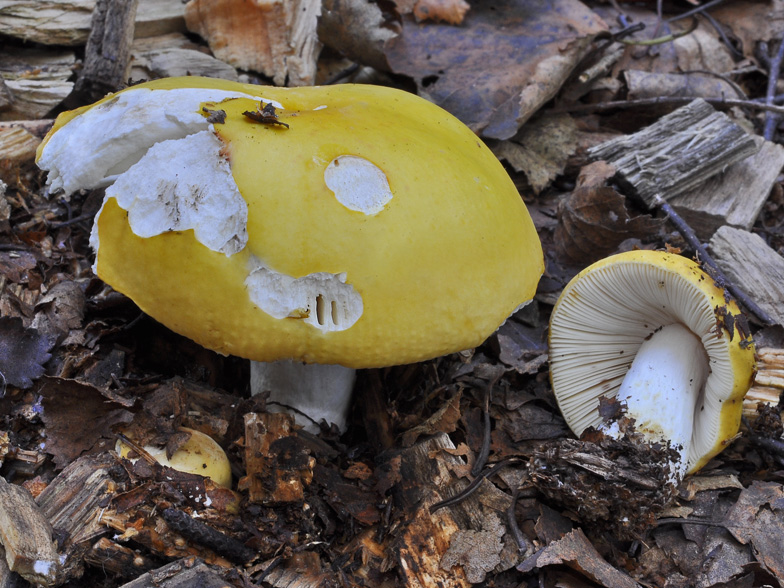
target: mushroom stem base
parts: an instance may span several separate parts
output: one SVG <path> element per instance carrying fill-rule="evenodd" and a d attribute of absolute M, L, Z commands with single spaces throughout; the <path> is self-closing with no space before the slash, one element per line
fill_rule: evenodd
<path fill-rule="evenodd" d="M 251 362 L 251 395 L 269 391 L 268 409 L 273 412 L 288 412 L 294 415 L 297 424 L 302 425 L 308 432 L 317 433 L 322 420 L 336 425 L 342 433 L 345 429 L 356 373 L 356 369 L 335 365 L 307 364 L 286 360 L 275 362 Z"/>

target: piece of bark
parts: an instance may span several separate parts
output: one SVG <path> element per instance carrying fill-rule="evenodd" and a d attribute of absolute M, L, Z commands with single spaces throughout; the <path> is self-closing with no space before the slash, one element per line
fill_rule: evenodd
<path fill-rule="evenodd" d="M 677 196 L 670 201 L 671 206 L 694 230 L 698 237 L 707 241 L 721 226 L 728 225 L 741 229 L 750 230 L 768 198 L 771 190 L 784 164 L 784 147 L 766 140 L 758 136 L 754 136 L 754 140 L 761 147 L 758 152 L 743 160 L 731 165 L 725 170 L 707 180 L 696 189 Z"/>
<path fill-rule="evenodd" d="M 81 103 L 91 103 L 101 98 L 108 93 L 116 91 L 125 86 L 130 58 L 131 45 L 134 37 L 135 17 L 139 0 L 97 0 L 91 23 L 91 32 L 86 46 L 84 64 L 74 87 L 74 92 L 68 101 L 77 101 L 67 106 L 77 106 Z"/>
<path fill-rule="evenodd" d="M 0 544 L 0 588 L 19 588 L 23 585 L 24 581 L 19 575 L 11 571 L 5 559 L 5 551 Z"/>
<path fill-rule="evenodd" d="M 52 538 L 52 527 L 27 490 L 21 487 L 9 483 L 0 476 L 0 540 L 5 550 L 5 558 L 10 570 L 17 573 L 32 583 L 51 587 L 57 581 L 59 566 L 58 554 Z"/>
<path fill-rule="evenodd" d="M 742 99 L 745 97 L 738 94 L 732 84 L 717 76 L 706 73 L 696 73 L 682 74 L 651 72 L 631 69 L 627 69 L 623 73 L 628 90 L 628 99 L 632 100 L 674 96 L 679 97 L 711 98 L 718 96 Z"/>
<path fill-rule="evenodd" d="M 264 2 L 248 2 L 244 0 L 190 0 L 186 6 L 185 18 L 188 29 L 206 39 L 216 57 L 238 68 L 260 72 L 272 78 L 275 84 L 295 86 L 312 85 L 316 75 L 316 63 L 321 47 L 316 31 L 317 21 L 321 8 L 321 0 L 268 0 Z"/>
<path fill-rule="evenodd" d="M 153 560 L 127 547 L 118 544 L 103 536 L 90 549 L 85 555 L 84 562 L 88 565 L 99 568 L 107 574 L 122 578 L 137 578 L 142 574 L 155 568 L 156 564 Z"/>
<path fill-rule="evenodd" d="M 5 0 L 0 11 L 0 33 L 20 39 L 45 45 L 70 46 L 78 46 L 86 44 L 91 28 L 91 20 L 96 0 Z M 136 19 L 136 38 L 185 31 L 184 14 L 184 6 L 182 0 L 139 0 L 139 8 Z"/>
<path fill-rule="evenodd" d="M 759 147 L 752 137 L 726 115 L 716 110 L 702 99 L 697 99 L 663 117 L 653 124 L 633 134 L 608 141 L 589 150 L 589 155 L 595 160 L 605 160 L 616 168 L 618 180 L 650 208 L 655 207 L 658 197 L 666 201 L 697 187 L 727 167 L 757 152 Z"/>
<path fill-rule="evenodd" d="M 454 454 L 455 448 L 447 434 L 442 433 L 389 456 L 378 469 L 395 482 L 392 491 L 396 507 L 404 513 L 405 524 L 394 538 L 388 551 L 398 564 L 398 571 L 405 585 L 416 586 L 437 585 L 447 587 L 461 587 L 470 585 L 469 577 L 474 578 L 491 570 L 502 571 L 518 563 L 518 556 L 514 541 L 504 528 L 502 533 L 490 523 L 496 516 L 504 520 L 504 513 L 511 503 L 511 497 L 485 480 L 472 495 L 453 505 L 430 511 L 433 505 L 462 491 L 469 483 L 455 472 L 463 471 L 467 475 L 468 466 L 462 458 Z M 464 554 L 462 563 L 457 563 L 454 550 L 445 558 L 454 541 L 460 542 L 472 536 L 476 537 L 498 537 L 488 552 Z"/>
<path fill-rule="evenodd" d="M 726 226 L 717 230 L 709 244 L 710 251 L 719 267 L 735 285 L 743 291 L 779 325 L 784 325 L 784 268 L 784 258 L 769 246 L 758 234 Z"/>
<path fill-rule="evenodd" d="M 182 34 L 174 33 L 166 35 L 135 40 L 132 46 L 129 78 L 135 82 L 152 79 L 181 76 L 202 76 L 236 81 L 239 77 L 236 68 L 206 53 Z"/>
<path fill-rule="evenodd" d="M 165 565 L 155 570 L 149 572 L 128 583 L 124 584 L 121 588 L 191 588 L 195 586 L 202 588 L 226 588 L 230 585 L 209 566 L 197 558 L 187 557 Z"/>
<path fill-rule="evenodd" d="M 70 463 L 43 491 L 36 499 L 42 513 L 51 524 L 58 536 L 64 537 L 61 548 L 64 557 L 61 575 L 63 579 L 80 576 L 83 570 L 82 556 L 89 550 L 94 539 L 107 532 L 107 528 L 100 523 L 100 516 L 109 499 L 122 489 L 117 476 L 119 471 L 113 470 L 117 465 L 116 458 L 108 452 L 82 457 Z"/>
<path fill-rule="evenodd" d="M 250 502 L 268 504 L 283 504 L 303 501 L 304 497 L 304 489 L 312 482 L 315 460 L 293 432 L 294 420 L 292 416 L 284 413 L 247 413 L 245 417 L 246 484 L 248 489 Z"/>
<path fill-rule="evenodd" d="M 73 74 L 76 58 L 72 51 L 30 49 L 23 52 L 0 52 L 0 72 L 14 98 L 13 102 L 7 110 L 0 112 L 0 121 L 31 120 L 43 118 L 52 109 L 61 103 L 72 90 L 73 84 L 69 79 Z"/>
<path fill-rule="evenodd" d="M 21 127 L 0 127 L 0 179 L 9 185 L 14 186 L 20 176 L 20 172 L 34 164 L 36 149 L 41 140 Z"/>
<path fill-rule="evenodd" d="M 380 71 L 390 71 L 384 51 L 385 43 L 397 35 L 391 24 L 387 22 L 378 4 L 369 0 L 323 0 L 321 16 L 318 21 L 318 35 L 328 47 L 356 62 L 368 65 Z"/>
<path fill-rule="evenodd" d="M 757 364 L 757 372 L 754 383 L 745 396 L 743 403 L 743 415 L 750 420 L 755 420 L 758 414 L 758 404 L 762 404 L 777 407 L 784 392 L 784 349 L 768 347 L 756 348 Z"/>

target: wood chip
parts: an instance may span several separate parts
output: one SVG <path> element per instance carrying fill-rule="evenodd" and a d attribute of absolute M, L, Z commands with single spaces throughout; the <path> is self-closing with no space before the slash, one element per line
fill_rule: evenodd
<path fill-rule="evenodd" d="M 5 0 L 0 15 L 0 31 L 9 36 L 46 45 L 77 46 L 86 44 L 91 25 L 91 20 L 96 0 Z M 184 15 L 184 3 L 180 0 L 139 0 L 139 8 L 136 19 L 136 37 L 142 37 L 160 35 L 172 32 L 180 32 L 185 30 Z"/>
<path fill-rule="evenodd" d="M 247 484 L 250 502 L 269 504 L 282 504 L 302 501 L 304 497 L 304 490 L 312 482 L 315 460 L 293 432 L 294 419 L 291 415 L 280 413 L 247 413 L 245 417 L 246 466 L 247 476 L 244 483 Z"/>
<path fill-rule="evenodd" d="M 750 230 L 768 198 L 771 190 L 784 163 L 784 147 L 755 135 L 754 139 L 761 149 L 755 154 L 730 166 L 725 170 L 709 179 L 696 189 L 675 197 L 669 202 L 672 206 L 694 230 L 700 239 L 707 240 L 723 225 Z"/>
<path fill-rule="evenodd" d="M 295 86 L 312 85 L 315 79 L 317 58 L 321 48 L 316 32 L 317 20 L 321 10 L 321 0 L 273 0 L 261 3 L 238 0 L 192 0 L 186 4 L 185 18 L 188 29 L 206 39 L 217 58 L 238 68 L 260 72 L 272 78 L 275 84 Z"/>
<path fill-rule="evenodd" d="M 122 588 L 191 588 L 195 586 L 202 588 L 230 588 L 231 585 L 227 582 L 209 566 L 197 558 L 188 557 L 171 563 L 145 574 L 121 587 Z"/>
<path fill-rule="evenodd" d="M 781 302 L 784 298 L 784 258 L 774 250 L 757 234 L 726 226 L 717 230 L 709 244 L 712 255 L 723 272 L 742 290 L 748 295 L 778 324 L 784 325 L 784 307 Z"/>
<path fill-rule="evenodd" d="M 0 113 L 0 120 L 6 121 L 19 120 L 30 120 L 42 118 L 52 109 L 61 103 L 73 88 L 73 82 L 69 81 L 73 74 L 76 58 L 72 51 L 64 50 L 27 50 L 23 53 L 5 53 L 0 51 L 0 72 L 13 96 L 14 100 L 10 108 Z"/>
<path fill-rule="evenodd" d="M 590 156 L 595 160 L 605 160 L 616 168 L 620 180 L 649 207 L 653 207 L 658 197 L 667 200 L 695 188 L 728 166 L 749 156 L 759 149 L 753 138 L 724 114 L 716 110 L 701 98 L 665 116 L 652 125 L 630 135 L 611 140 L 589 150 Z"/>
<path fill-rule="evenodd" d="M 5 550 L 5 558 L 10 570 L 17 573 L 33 584 L 40 584 L 44 586 L 52 586 L 56 583 L 59 567 L 58 555 L 52 537 L 52 528 L 28 491 L 21 487 L 6 482 L 4 478 L 0 477 L 0 540 Z"/>

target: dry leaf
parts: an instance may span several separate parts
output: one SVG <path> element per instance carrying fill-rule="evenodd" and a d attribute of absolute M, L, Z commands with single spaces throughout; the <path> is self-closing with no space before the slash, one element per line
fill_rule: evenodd
<path fill-rule="evenodd" d="M 384 46 L 387 60 L 393 72 L 410 76 L 416 81 L 420 93 L 458 117 L 476 132 L 490 138 L 508 139 L 515 135 L 522 124 L 542 105 L 553 96 L 587 50 L 593 37 L 607 28 L 604 22 L 577 0 L 502 0 L 497 2 L 474 4 L 460 27 L 441 24 L 419 23 L 411 16 L 402 17 L 402 32 Z"/>
<path fill-rule="evenodd" d="M 577 188 L 559 204 L 559 221 L 554 234 L 556 250 L 560 257 L 574 263 L 588 264 L 614 252 L 620 243 L 627 239 L 648 237 L 658 232 L 663 222 L 646 214 L 635 217 L 631 217 L 625 206 L 625 198 L 611 187 L 599 187 L 595 188 Z"/>
<path fill-rule="evenodd" d="M 424 422 L 417 426 L 412 428 L 404 433 L 402 439 L 402 444 L 405 448 L 413 445 L 420 436 L 433 434 L 439 432 L 450 433 L 455 431 L 460 415 L 460 399 L 462 395 L 459 389 L 443 406 Z"/>
<path fill-rule="evenodd" d="M 57 378 L 45 378 L 38 392 L 43 398 L 42 404 L 44 409 L 42 417 L 47 430 L 46 452 L 52 455 L 58 469 L 62 468 L 85 452 L 92 450 L 107 450 L 114 447 L 114 435 L 111 429 L 113 425 L 130 422 L 133 415 L 127 410 L 107 401 L 106 397 L 97 389 L 91 386 L 74 381 Z"/>
<path fill-rule="evenodd" d="M 784 537 L 784 487 L 779 483 L 755 481 L 752 485 L 741 492 L 737 502 L 728 513 L 725 522 L 728 529 L 737 540 L 744 544 L 751 544 L 756 554 L 756 558 L 767 570 L 778 578 L 779 582 L 784 582 L 784 552 L 782 548 L 781 538 Z"/>
<path fill-rule="evenodd" d="M 638 584 L 630 577 L 613 567 L 603 559 L 584 534 L 581 529 L 575 529 L 560 539 L 551 543 L 543 550 L 526 559 L 517 569 L 523 572 L 529 572 L 536 568 L 541 568 L 551 565 L 559 565 L 564 564 L 586 576 L 595 582 L 607 588 L 638 588 Z"/>
<path fill-rule="evenodd" d="M 574 121 L 569 115 L 545 115 L 527 123 L 513 140 L 501 142 L 493 150 L 497 157 L 505 160 L 517 171 L 524 172 L 533 190 L 537 194 L 550 185 L 553 180 L 563 172 L 569 157 L 576 149 L 576 126 Z"/>
<path fill-rule="evenodd" d="M 32 328 L 24 328 L 22 320 L 17 317 L 0 317 L 0 375 L 5 380 L 0 382 L 0 398 L 6 383 L 21 388 L 27 388 L 31 386 L 34 380 L 42 376 L 44 372 L 43 364 L 51 358 L 50 351 L 54 344 L 54 338 L 44 334 Z"/>

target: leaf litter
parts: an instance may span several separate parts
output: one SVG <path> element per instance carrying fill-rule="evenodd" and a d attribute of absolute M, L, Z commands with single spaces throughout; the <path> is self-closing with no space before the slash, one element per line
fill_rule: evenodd
<path fill-rule="evenodd" d="M 548 498 L 548 483 L 532 483 L 538 474 L 553 480 L 573 440 L 552 399 L 547 376 L 547 321 L 554 298 L 568 279 L 593 259 L 630 247 L 688 247 L 661 219 L 639 210 L 586 155 L 587 148 L 655 121 L 669 106 L 637 111 L 557 112 L 567 98 L 584 108 L 608 100 L 673 94 L 653 74 L 678 75 L 677 85 L 699 95 L 727 87 L 727 76 L 750 97 L 764 93 L 765 64 L 756 45 L 777 40 L 772 22 L 783 13 L 779 3 L 730 3 L 711 11 L 721 30 L 704 18 L 694 33 L 656 47 L 626 45 L 595 80 L 580 80 L 622 20 L 615 6 L 574 3 L 520 3 L 400 2 L 389 26 L 390 8 L 368 20 L 394 78 L 451 111 L 490 142 L 520 188 L 545 243 L 548 265 L 537 298 L 478 349 L 414 365 L 363 372 L 349 432 L 341 438 L 326 429 L 318 437 L 296 432 L 284 437 L 266 470 L 248 472 L 243 414 L 264 411 L 263 399 L 247 398 L 247 362 L 211 353 L 161 327 L 90 275 L 89 217 L 100 194 L 76 194 L 69 203 L 46 199 L 30 161 L 1 166 L 6 187 L 0 210 L 0 368 L 8 388 L 0 403 L 2 476 L 48 497 L 69 486 L 72 469 L 111 473 L 111 491 L 101 498 L 102 527 L 81 545 L 61 544 L 70 554 L 61 579 L 66 586 L 122 585 L 143 571 L 96 566 L 83 554 L 101 541 L 116 555 L 128 544 L 152 566 L 193 555 L 235 575 L 233 585 L 400 585 L 589 586 L 750 586 L 784 584 L 782 471 L 776 457 L 781 428 L 761 425 L 774 409 L 698 475 L 687 479 L 669 505 L 611 502 L 626 496 L 640 480 L 632 455 L 618 455 L 629 477 L 615 497 L 575 493 L 572 502 Z M 180 425 L 208 432 L 226 449 L 239 482 L 238 492 L 218 489 L 201 479 L 119 460 L 111 453 L 118 428 L 135 430 L 145 442 L 176 447 Z M 271 486 L 311 459 L 301 501 L 290 505 L 251 502 L 245 489 L 254 475 Z M 755 228 L 779 252 L 783 251 L 781 187 L 777 182 Z M 459 495 L 475 478 L 471 471 L 481 452 L 488 456 L 484 472 L 510 457 L 533 465 L 498 468 L 469 497 L 430 514 L 428 506 Z M 630 37 L 637 42 L 678 29 L 678 24 L 664 24 L 648 6 L 624 6 L 624 18 L 649 25 Z M 228 539 L 218 548 L 177 514 L 184 511 Z M 692 79 L 688 70 L 701 68 L 723 77 L 720 85 Z M 760 121 L 758 111 L 736 109 L 734 115 L 749 129 Z M 618 535 L 619 514 L 634 518 L 634 539 Z M 521 550 L 513 530 L 525 536 L 533 551 Z M 604 510 L 613 524 L 584 514 Z M 573 485 L 575 491 L 592 487 L 584 481 Z M 255 555 L 248 563 L 243 547 Z"/>

